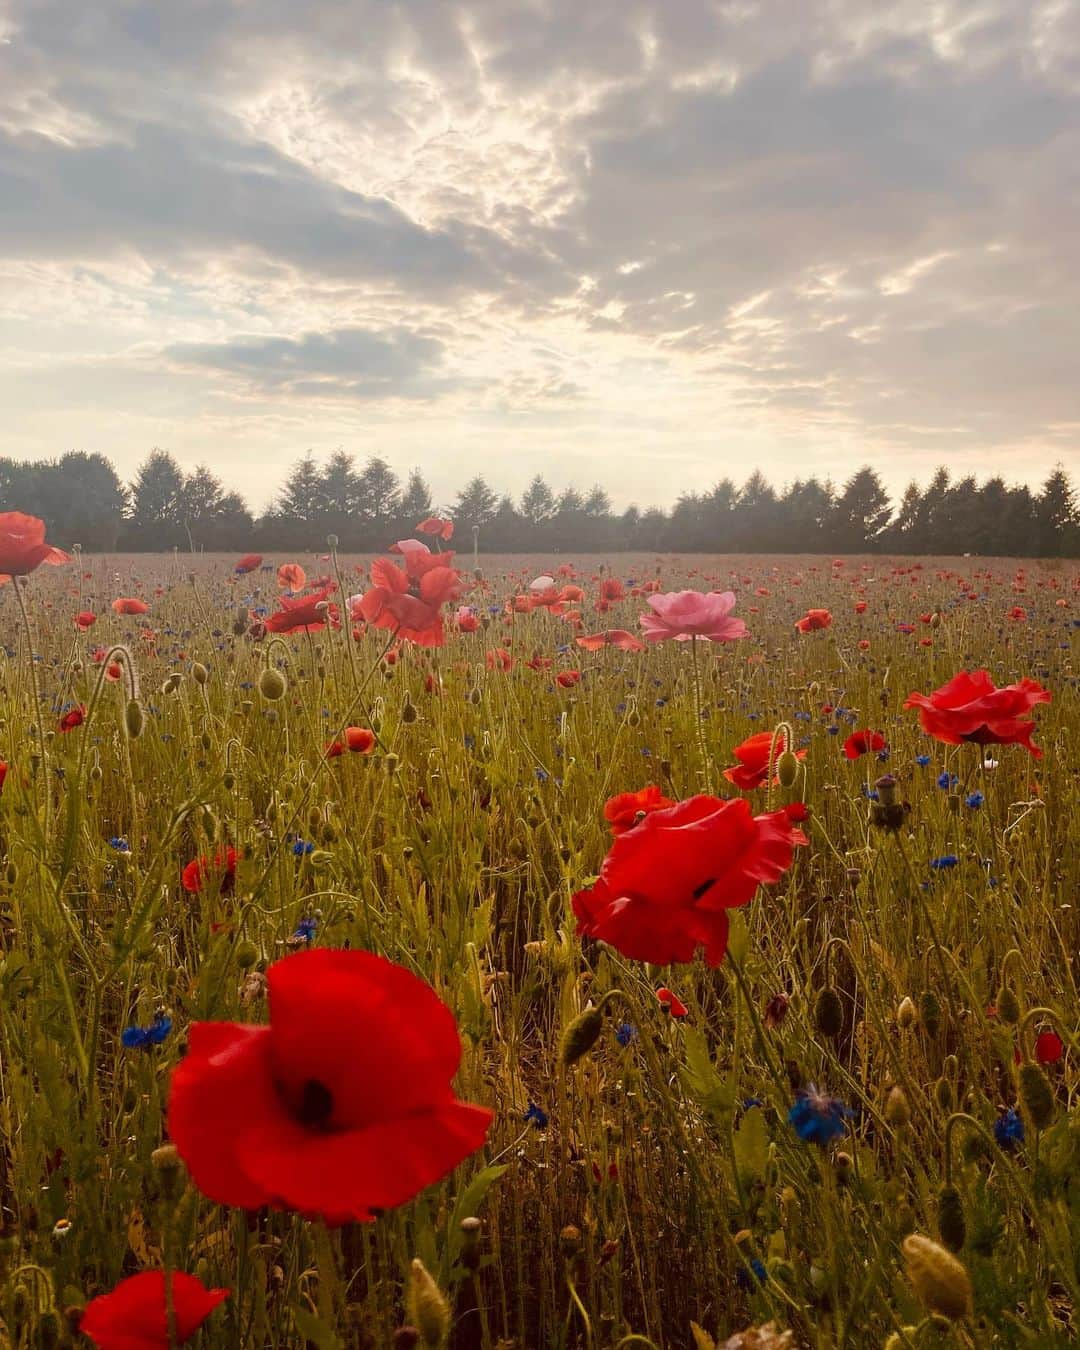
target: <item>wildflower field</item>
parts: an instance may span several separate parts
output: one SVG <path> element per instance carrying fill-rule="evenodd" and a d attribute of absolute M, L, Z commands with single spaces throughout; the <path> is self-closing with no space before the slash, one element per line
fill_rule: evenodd
<path fill-rule="evenodd" d="M 1080 1337 L 1080 756 L 1080 565 L 1009 560 L 773 557 L 454 557 L 449 523 L 428 521 L 382 556 L 84 556 L 12 512 L 0 522 L 0 958 L 0 1344 L 13 1347 L 482 1347 L 1067 1347 Z"/>

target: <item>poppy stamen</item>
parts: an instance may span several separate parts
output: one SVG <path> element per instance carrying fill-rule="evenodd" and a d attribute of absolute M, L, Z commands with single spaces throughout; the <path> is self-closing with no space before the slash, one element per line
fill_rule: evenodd
<path fill-rule="evenodd" d="M 710 888 L 716 884 L 716 878 L 709 878 L 700 884 L 692 893 L 695 900 L 699 900 L 707 893 Z"/>
<path fill-rule="evenodd" d="M 328 1126 L 334 1109 L 334 1098 L 329 1088 L 319 1080 L 311 1079 L 305 1081 L 301 1093 L 299 1104 L 295 1114 L 300 1123 L 310 1128 L 323 1128 Z"/>

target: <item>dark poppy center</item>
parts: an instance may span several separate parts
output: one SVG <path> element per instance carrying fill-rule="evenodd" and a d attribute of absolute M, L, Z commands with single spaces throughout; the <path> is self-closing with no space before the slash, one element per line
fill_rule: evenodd
<path fill-rule="evenodd" d="M 716 878 L 709 878 L 700 884 L 693 892 L 693 899 L 700 900 L 716 882 Z"/>
<path fill-rule="evenodd" d="M 305 1081 L 295 1113 L 297 1120 L 306 1127 L 315 1129 L 327 1127 L 334 1110 L 334 1098 L 329 1088 L 319 1080 L 311 1079 Z"/>

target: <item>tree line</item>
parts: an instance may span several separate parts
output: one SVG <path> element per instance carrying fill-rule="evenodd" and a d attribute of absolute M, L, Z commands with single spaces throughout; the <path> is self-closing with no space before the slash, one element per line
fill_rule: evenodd
<path fill-rule="evenodd" d="M 294 466 L 274 503 L 258 517 L 204 465 L 186 473 L 169 453 L 155 448 L 126 485 L 105 456 L 74 451 L 56 460 L 25 462 L 0 457 L 0 504 L 43 517 L 51 537 L 64 545 L 79 543 L 85 551 L 246 550 L 302 552 L 323 550 L 331 533 L 347 552 L 378 552 L 430 515 L 448 516 L 455 521 L 457 547 L 471 549 L 474 526 L 483 552 L 611 552 L 624 551 L 808 553 L 887 552 L 1051 557 L 1080 555 L 1080 506 L 1068 475 L 1058 466 L 1037 490 L 993 476 L 980 483 L 971 475 L 954 479 L 946 468 L 939 468 L 925 488 L 912 481 L 895 510 L 875 469 L 863 466 L 839 487 L 811 475 L 776 489 L 756 470 L 741 486 L 726 476 L 706 493 L 684 493 L 670 511 L 632 506 L 617 513 L 601 485 L 583 493 L 570 486 L 557 492 L 538 474 L 518 501 L 495 490 L 482 475 L 471 478 L 452 501 L 436 504 L 421 471 L 413 469 L 403 483 L 389 463 L 375 455 L 361 465 L 341 450 L 320 466 L 309 453 Z"/>

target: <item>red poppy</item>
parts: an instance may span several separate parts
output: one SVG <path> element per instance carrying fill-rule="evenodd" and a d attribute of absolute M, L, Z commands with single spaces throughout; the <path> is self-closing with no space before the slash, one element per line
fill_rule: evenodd
<path fill-rule="evenodd" d="M 332 587 L 309 596 L 298 598 L 280 597 L 281 608 L 266 618 L 264 625 L 267 631 L 274 633 L 290 633 L 300 631 L 311 633 L 321 631 L 326 625 L 328 616 L 332 627 L 336 628 L 340 626 L 337 607 L 329 602 L 328 598 L 332 591 Z"/>
<path fill-rule="evenodd" d="M 608 577 L 601 581 L 599 591 L 601 600 L 611 603 L 623 600 L 626 595 L 625 587 L 618 578 Z"/>
<path fill-rule="evenodd" d="M 605 646 L 613 646 L 621 650 L 630 651 L 645 651 L 645 644 L 629 631 L 621 629 L 611 629 L 600 633 L 591 635 L 581 635 L 575 639 L 577 645 L 589 651 L 596 651 Z"/>
<path fill-rule="evenodd" d="M 1040 1064 L 1050 1064 L 1060 1061 L 1064 1052 L 1064 1046 L 1061 1038 L 1055 1031 L 1044 1031 L 1036 1038 L 1035 1051 L 1036 1058 Z"/>
<path fill-rule="evenodd" d="M 500 670 L 504 672 L 509 672 L 514 664 L 510 651 L 503 647 L 488 650 L 485 656 L 486 667 L 490 670 Z"/>
<path fill-rule="evenodd" d="M 186 864 L 183 869 L 181 878 L 183 887 L 190 892 L 197 893 L 202 891 L 208 882 L 217 880 L 220 894 L 231 894 L 234 888 L 238 856 L 235 848 L 230 846 L 223 850 L 218 850 L 211 860 L 206 855 L 202 855 Z"/>
<path fill-rule="evenodd" d="M 809 816 L 809 809 L 804 802 L 796 800 L 782 807 L 789 820 L 796 824 L 801 823 L 807 820 Z"/>
<path fill-rule="evenodd" d="M 804 617 L 795 622 L 795 627 L 804 634 L 814 631 L 824 630 L 832 624 L 832 614 L 826 609 L 810 609 Z"/>
<path fill-rule="evenodd" d="M 114 661 L 109 663 L 105 670 L 106 679 L 112 682 L 116 682 L 120 680 L 122 675 L 122 669 L 119 663 Z"/>
<path fill-rule="evenodd" d="M 0 761 L 0 791 L 2 791 L 9 767 L 7 761 Z"/>
<path fill-rule="evenodd" d="M 295 563 L 288 563 L 280 565 L 277 572 L 277 580 L 279 588 L 297 593 L 304 589 L 306 582 L 306 574 L 303 567 Z"/>
<path fill-rule="evenodd" d="M 765 783 L 768 776 L 770 754 L 774 771 L 778 758 L 787 749 L 787 736 L 782 733 L 774 738 L 774 732 L 766 731 L 751 736 L 735 747 L 732 752 L 739 763 L 723 771 L 723 776 L 740 790 L 749 791 L 760 787 Z M 795 752 L 797 760 L 804 760 L 808 751 L 804 749 Z M 774 772 L 773 782 L 778 782 Z"/>
<path fill-rule="evenodd" d="M 61 716 L 58 723 L 60 733 L 67 733 L 82 725 L 85 720 L 86 714 L 86 707 L 81 704 L 70 709 Z"/>
<path fill-rule="evenodd" d="M 1035 757 L 1042 757 L 1043 752 L 1030 741 L 1036 724 L 1023 718 L 1035 704 L 1051 702 L 1051 694 L 1034 680 L 1025 678 L 1014 684 L 1000 688 L 995 687 L 988 672 L 984 668 L 973 672 L 961 671 L 946 684 L 928 696 L 915 692 L 904 703 L 904 708 L 919 707 L 922 730 L 945 744 L 1016 744 L 1024 746 Z"/>
<path fill-rule="evenodd" d="M 460 573 L 450 565 L 454 553 L 432 554 L 425 545 L 416 540 L 398 541 L 392 548 L 404 556 L 404 569 L 397 567 L 389 558 L 376 559 L 371 568 L 372 588 L 353 601 L 353 617 L 362 617 L 375 627 L 395 632 L 399 638 L 424 646 L 443 646 L 445 636 L 441 611 L 442 604 L 459 599 L 465 587 Z"/>
<path fill-rule="evenodd" d="M 665 797 L 657 786 L 651 784 L 636 792 L 625 792 L 612 797 L 606 801 L 603 810 L 604 817 L 611 827 L 613 834 L 619 835 L 639 824 L 642 819 L 651 812 L 674 806 L 675 802 Z"/>
<path fill-rule="evenodd" d="M 571 688 L 575 687 L 580 683 L 581 677 L 581 672 L 577 670 L 565 670 L 557 673 L 556 678 L 556 682 L 560 688 Z"/>
<path fill-rule="evenodd" d="M 572 900 L 580 934 L 600 939 L 632 959 L 661 964 L 690 961 L 700 946 L 709 965 L 720 965 L 727 947 L 728 909 L 748 904 L 760 884 L 776 882 L 791 865 L 794 846 L 808 842 L 782 810 L 753 817 L 745 798 L 727 801 L 701 794 L 667 809 L 650 812 L 638 826 L 615 837 L 593 888 L 577 892 Z"/>
<path fill-rule="evenodd" d="M 80 630 L 85 632 L 96 623 L 97 617 L 93 612 L 87 611 L 83 611 L 75 616 L 75 623 Z"/>
<path fill-rule="evenodd" d="M 856 614 L 861 614 L 865 613 L 868 607 L 868 602 L 864 601 L 859 601 L 855 603 L 854 609 Z"/>
<path fill-rule="evenodd" d="M 58 565 L 71 561 L 68 554 L 45 543 L 46 524 L 39 518 L 16 511 L 0 513 L 0 581 L 5 582 L 15 576 L 27 575 L 42 564 Z"/>
<path fill-rule="evenodd" d="M 122 1281 L 109 1293 L 96 1297 L 83 1309 L 79 1331 L 93 1340 L 100 1350 L 169 1350 L 165 1274 L 161 1269 L 143 1272 Z M 176 1343 L 184 1343 L 192 1337 L 214 1309 L 228 1297 L 230 1291 L 222 1288 L 208 1289 L 194 1276 L 179 1271 L 172 1274 L 171 1285 L 175 1321 Z"/>
<path fill-rule="evenodd" d="M 423 534 L 437 537 L 447 542 L 452 538 L 454 531 L 454 525 L 452 520 L 432 516 L 427 518 L 416 526 L 416 532 Z"/>
<path fill-rule="evenodd" d="M 688 1007 L 665 985 L 656 990 L 656 996 L 662 1008 L 669 1013 L 672 1017 L 681 1018 L 688 1015 Z"/>
<path fill-rule="evenodd" d="M 327 758 L 336 758 L 348 752 L 365 754 L 370 752 L 375 743 L 374 733 L 369 729 L 352 726 L 345 728 L 342 738 L 333 740 L 327 747 L 325 753 Z"/>
<path fill-rule="evenodd" d="M 845 740 L 843 748 L 846 757 L 850 760 L 854 760 L 868 753 L 875 753 L 886 748 L 886 742 L 884 736 L 879 732 L 868 730 L 861 730 L 853 733 Z"/>
<path fill-rule="evenodd" d="M 235 574 L 246 574 L 255 570 L 260 567 L 263 561 L 263 555 L 256 553 L 247 553 L 240 558 L 235 565 L 234 570 Z"/>
<path fill-rule="evenodd" d="M 112 603 L 112 609 L 116 614 L 124 616 L 138 616 L 148 613 L 149 608 L 142 600 L 132 597 L 117 597 Z"/>
<path fill-rule="evenodd" d="M 173 1073 L 168 1110 L 168 1130 L 200 1191 L 219 1203 L 249 1209 L 271 1206 L 321 1218 L 329 1225 L 372 1220 L 378 1211 L 401 1205 L 444 1176 L 483 1144 L 493 1112 L 455 1099 L 452 1084 L 462 1053 L 453 1015 L 428 985 L 408 970 L 371 953 L 317 948 L 290 955 L 267 969 L 270 1018 L 268 1027 L 220 1022 L 191 1025 L 188 1054 Z"/>

